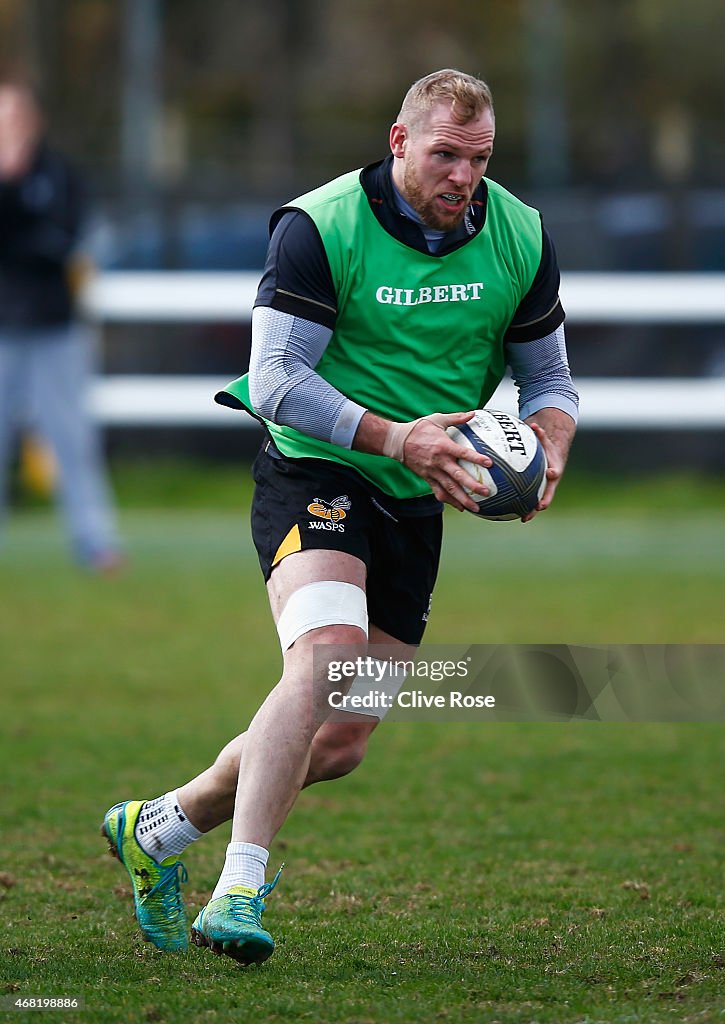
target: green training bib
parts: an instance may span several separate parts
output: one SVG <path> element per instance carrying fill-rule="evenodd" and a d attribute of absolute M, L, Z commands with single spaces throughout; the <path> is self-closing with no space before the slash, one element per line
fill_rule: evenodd
<path fill-rule="evenodd" d="M 538 212 L 522 203 L 498 184 L 487 179 L 488 195 L 486 221 L 481 231 L 457 250 L 440 257 L 413 249 L 391 236 L 375 218 L 360 182 L 360 171 L 351 172 L 290 203 L 286 208 L 303 210 L 313 219 L 324 244 L 338 298 L 338 313 L 334 333 L 315 371 L 348 398 L 391 421 L 404 422 L 435 412 L 451 413 L 484 407 L 506 371 L 503 340 L 517 307 L 530 288 L 541 260 L 542 230 Z M 428 484 L 405 467 L 390 458 L 353 451 L 312 438 L 294 429 L 265 421 L 276 446 L 285 456 L 327 458 L 352 467 L 384 491 L 401 499 L 430 494 Z M 251 410 L 245 376 L 224 389 Z"/>

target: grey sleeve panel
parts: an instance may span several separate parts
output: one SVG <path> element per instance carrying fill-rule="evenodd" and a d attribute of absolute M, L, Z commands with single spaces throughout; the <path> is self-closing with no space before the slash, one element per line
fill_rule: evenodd
<path fill-rule="evenodd" d="M 333 332 L 323 325 L 268 307 L 254 308 L 252 316 L 252 343 L 249 374 L 250 397 L 255 410 L 264 418 L 276 423 L 289 426 L 317 439 L 350 448 L 360 420 L 366 410 L 348 399 L 316 373 L 314 369 L 322 358 Z"/>
<path fill-rule="evenodd" d="M 576 423 L 578 416 L 578 394 L 572 380 L 566 350 L 564 326 L 562 323 L 554 332 L 536 340 L 506 345 L 506 357 L 519 393 L 519 415 L 523 419 L 546 407 L 557 408 L 571 416 Z"/>

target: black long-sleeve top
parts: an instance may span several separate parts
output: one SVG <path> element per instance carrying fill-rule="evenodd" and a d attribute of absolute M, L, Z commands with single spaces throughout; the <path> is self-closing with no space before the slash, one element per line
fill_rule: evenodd
<path fill-rule="evenodd" d="M 68 258 L 77 241 L 85 211 L 85 191 L 79 176 L 61 155 L 43 143 L 38 149 L 30 169 L 20 179 L 0 180 L 0 327 L 41 328 L 67 323 L 73 315 L 73 299 L 67 272 Z"/>

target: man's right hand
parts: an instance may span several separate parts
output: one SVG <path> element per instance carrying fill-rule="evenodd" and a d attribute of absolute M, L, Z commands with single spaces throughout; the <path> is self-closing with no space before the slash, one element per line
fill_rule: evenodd
<path fill-rule="evenodd" d="M 475 414 L 471 412 L 446 414 L 439 413 L 431 414 L 409 423 L 392 423 L 367 411 L 362 418 L 352 446 L 356 449 L 395 458 L 427 482 L 438 500 L 450 504 L 460 511 L 467 510 L 477 512 L 478 506 L 464 488 L 485 496 L 489 490 L 463 469 L 458 460 L 463 459 L 487 468 L 493 464 L 490 458 L 454 442 L 446 432 L 447 427 L 460 425 L 470 420 Z"/>

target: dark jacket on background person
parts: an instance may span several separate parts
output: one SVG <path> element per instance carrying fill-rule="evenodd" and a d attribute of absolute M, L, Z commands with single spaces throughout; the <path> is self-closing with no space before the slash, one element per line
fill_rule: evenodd
<path fill-rule="evenodd" d="M 31 169 L 19 179 L 0 181 L 0 328 L 39 329 L 67 324 L 73 317 L 73 299 L 67 272 L 68 257 L 77 241 L 85 206 L 84 188 L 79 177 L 62 156 L 43 143 L 38 149 Z"/>

